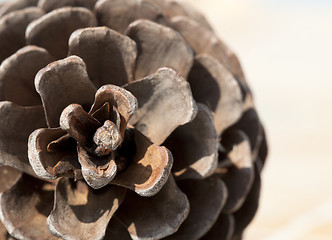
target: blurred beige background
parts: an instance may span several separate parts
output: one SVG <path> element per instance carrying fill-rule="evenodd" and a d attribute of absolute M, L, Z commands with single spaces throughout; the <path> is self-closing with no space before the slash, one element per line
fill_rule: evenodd
<path fill-rule="evenodd" d="M 259 211 L 245 235 L 245 240 L 265 239 L 270 240 L 332 240 L 332 159 L 331 155 L 332 113 L 332 0 L 311 0 L 288 0 L 186 0 L 203 12 L 221 37 L 237 54 L 240 59 L 248 80 L 255 95 L 255 101 L 260 115 L 267 130 L 270 148 L 267 164 L 263 172 L 263 186 Z"/>

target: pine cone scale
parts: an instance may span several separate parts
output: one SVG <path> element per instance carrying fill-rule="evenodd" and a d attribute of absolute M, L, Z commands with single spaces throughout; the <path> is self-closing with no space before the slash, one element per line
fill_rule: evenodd
<path fill-rule="evenodd" d="M 39 94 L 35 90 L 34 81 L 33 81 L 36 74 L 40 69 L 53 60 L 53 59 L 48 53 L 45 49 L 34 46 L 26 46 L 19 50 L 14 54 L 3 61 L 0 67 L 0 79 L 3 85 L 1 89 L 1 99 L 5 100 L 10 101 L 19 105 L 24 106 L 33 106 L 42 104 L 40 98 Z M 20 66 L 18 71 L 17 66 Z"/>
<path fill-rule="evenodd" d="M 73 31 L 80 28 L 89 27 L 93 27 L 97 26 L 97 22 L 94 15 L 91 11 L 84 8 L 76 8 L 67 7 L 57 10 L 53 11 L 31 22 L 28 26 L 25 34 L 27 43 L 31 45 L 36 45 L 47 49 L 49 53 L 57 59 L 66 57 L 68 52 L 68 40 Z"/>
<path fill-rule="evenodd" d="M 136 64 L 135 79 L 139 79 L 152 74 L 160 67 L 169 67 L 175 69 L 185 80 L 192 65 L 193 59 L 192 50 L 187 45 L 180 35 L 172 29 L 147 20 L 137 20 L 129 25 L 126 31 L 126 34 L 137 43 L 138 54 Z M 153 59 L 153 63 L 151 63 L 151 59 Z"/>
<path fill-rule="evenodd" d="M 46 117 L 49 127 L 59 127 L 59 119 L 63 109 L 72 103 L 77 103 L 88 109 L 92 105 L 96 89 L 90 80 L 87 74 L 84 62 L 78 57 L 72 56 L 52 63 L 38 72 L 35 79 L 35 84 L 37 92 L 40 94 L 45 110 Z M 61 91 L 65 85 L 65 87 L 69 90 L 65 92 Z"/>
<path fill-rule="evenodd" d="M 109 221 L 123 200 L 126 194 L 126 189 L 113 186 L 108 186 L 100 190 L 96 190 L 92 191 L 84 182 L 80 181 L 75 183 L 67 179 L 61 178 L 56 186 L 55 193 L 55 206 L 47 220 L 48 227 L 53 235 L 66 239 L 78 239 L 82 240 L 91 239 L 102 239 Z M 64 214 L 67 218 L 62 218 Z"/>
<path fill-rule="evenodd" d="M 172 153 L 175 159 L 181 159 L 181 161 L 174 161 L 173 172 L 177 180 L 182 179 L 203 179 L 212 175 L 216 170 L 218 162 L 218 136 L 215 127 L 213 127 L 213 116 L 208 108 L 205 105 L 197 103 L 198 111 L 196 117 L 190 122 L 177 128 L 171 134 L 165 141 L 165 145 Z"/>
<path fill-rule="evenodd" d="M 217 171 L 223 172 L 225 173 L 220 174 L 221 179 L 224 181 L 227 187 L 229 195 L 226 203 L 223 209 L 223 213 L 227 213 L 228 214 L 233 213 L 239 209 L 242 205 L 245 200 L 254 180 L 254 167 L 253 161 L 251 155 L 250 144 L 247 136 L 243 132 L 238 130 L 239 131 L 230 131 L 226 132 L 223 136 L 225 140 L 220 142 L 225 148 L 230 150 L 227 154 L 226 158 L 230 161 L 232 165 L 223 170 L 221 165 Z M 225 161 L 225 159 L 222 159 L 221 162 Z M 224 156 L 221 153 L 220 156 Z"/>
<path fill-rule="evenodd" d="M 49 184 L 27 175 L 23 174 L 21 178 L 16 183 L 12 188 L 5 192 L 1 193 L 0 198 L 0 218 L 2 222 L 7 229 L 16 238 L 21 239 L 25 238 L 32 239 L 36 239 L 40 238 L 43 239 L 56 240 L 57 238 L 50 234 L 47 228 L 46 221 L 47 216 L 52 209 L 53 187 Z M 36 228 L 40 229 L 39 231 L 35 231 Z M 21 206 L 18 209 L 17 205 Z"/>
<path fill-rule="evenodd" d="M 178 231 L 174 234 L 164 239 L 171 240 L 199 239 L 207 233 L 216 221 L 226 201 L 228 195 L 226 186 L 224 184 L 221 180 L 214 176 L 202 180 L 198 180 L 190 179 L 182 180 L 178 182 L 179 187 L 184 193 L 188 198 L 190 205 L 190 211 L 188 216 L 186 220 L 180 227 Z"/>
<path fill-rule="evenodd" d="M 26 140 L 29 136 L 30 132 L 37 128 L 42 127 L 46 127 L 46 123 L 44 119 L 44 114 L 43 110 L 41 106 L 29 107 L 23 107 L 7 101 L 2 101 L 0 104 L 0 112 L 1 116 L 7 116 L 3 118 L 0 127 L 0 137 L 1 141 L 0 150 L 0 156 L 1 165 L 11 166 L 19 170 L 30 174 L 35 175 L 31 168 L 27 155 L 27 147 Z"/>
<path fill-rule="evenodd" d="M 188 80 L 192 87 L 193 97 L 198 101 L 208 106 L 214 113 L 214 123 L 219 136 L 223 131 L 238 121 L 242 114 L 243 110 L 243 106 L 242 95 L 239 84 L 228 70 L 214 58 L 208 55 L 197 55 L 195 58 L 195 63 L 188 77 Z M 206 82 L 202 87 L 200 83 L 202 80 Z"/>
<path fill-rule="evenodd" d="M 96 15 L 98 20 L 100 24 L 108 27 L 122 34 L 126 32 L 127 27 L 133 22 L 138 19 L 146 19 L 155 22 L 165 23 L 163 16 L 162 11 L 154 1 L 140 0 L 114 0 L 116 1 L 108 0 L 98 0 L 95 6 Z"/>
<path fill-rule="evenodd" d="M 134 131 L 134 137 L 137 149 L 136 154 L 133 158 L 130 165 L 127 170 L 122 173 L 117 175 L 111 183 L 120 186 L 130 189 L 134 191 L 141 196 L 149 197 L 157 194 L 166 182 L 171 173 L 171 169 L 173 164 L 173 159 L 172 155 L 169 150 L 165 148 L 152 143 L 148 138 L 138 131 Z"/>
<path fill-rule="evenodd" d="M 188 216 L 190 207 L 188 199 L 184 193 L 177 186 L 172 176 L 170 176 L 167 182 L 157 195 L 150 198 L 139 198 L 130 191 L 120 209 L 116 213 L 117 218 L 126 226 L 132 239 L 160 239 L 176 232 L 180 225 Z M 144 217 L 142 217 L 142 212 L 145 212 Z"/>
<path fill-rule="evenodd" d="M 0 57 L 0 62 L 1 62 L 22 47 L 24 47 L 26 43 L 25 38 L 25 30 L 29 23 L 36 19 L 40 18 L 43 14 L 41 10 L 37 8 L 33 7 L 32 8 L 28 8 L 11 12 L 2 17 L 0 21 L 0 36 L 1 34 L 0 43 L 1 50 Z"/>
<path fill-rule="evenodd" d="M 139 106 L 129 123 L 133 125 L 153 142 L 157 144 L 163 143 L 173 130 L 179 126 L 191 121 L 196 115 L 197 111 L 197 107 L 191 93 L 190 86 L 178 73 L 171 69 L 167 68 L 161 68 L 155 73 L 145 78 L 133 82 L 125 86 L 124 87 L 135 95 L 138 100 Z M 165 113 L 167 113 L 167 117 L 163 117 Z"/>
<path fill-rule="evenodd" d="M 121 86 L 129 82 L 133 81 L 133 74 L 137 53 L 135 42 L 129 38 L 105 27 L 99 27 L 97 28 L 86 28 L 75 31 L 71 36 L 69 40 L 69 55 L 77 55 L 81 57 L 86 64 L 88 74 L 92 82 L 98 87 L 103 85 L 112 79 L 113 84 Z"/>

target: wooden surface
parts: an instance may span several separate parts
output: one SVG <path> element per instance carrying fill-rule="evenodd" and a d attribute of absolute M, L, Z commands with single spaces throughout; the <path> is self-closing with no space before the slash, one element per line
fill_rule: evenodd
<path fill-rule="evenodd" d="M 260 115 L 266 127 L 271 151 L 263 175 L 263 187 L 259 211 L 246 233 L 244 240 L 325 240 L 332 239 L 332 164 L 331 148 L 332 126 L 332 30 L 332 2 L 322 1 L 233 0 L 187 0 L 193 5 L 204 12 L 218 34 L 238 54 L 248 80 L 255 95 L 255 101 Z"/>

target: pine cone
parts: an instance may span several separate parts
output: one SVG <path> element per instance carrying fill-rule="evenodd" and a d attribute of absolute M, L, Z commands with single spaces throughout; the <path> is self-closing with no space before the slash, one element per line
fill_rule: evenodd
<path fill-rule="evenodd" d="M 187 5 L 175 0 L 10 0 L 0 5 L 0 101 L 0 169 L 1 173 L 0 218 L 6 230 L 1 226 L 2 239 L 99 239 L 213 239 L 240 239 L 245 228 L 257 211 L 260 188 L 260 175 L 267 153 L 265 134 L 255 109 L 251 94 L 237 58 L 215 34 L 203 16 Z"/>

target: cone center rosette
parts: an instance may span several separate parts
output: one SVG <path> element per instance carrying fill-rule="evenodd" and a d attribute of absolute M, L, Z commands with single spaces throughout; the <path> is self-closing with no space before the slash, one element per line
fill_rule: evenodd
<path fill-rule="evenodd" d="M 94 151 L 97 156 L 104 156 L 109 154 L 113 151 L 117 149 L 118 146 L 122 143 L 122 139 L 121 134 L 118 127 L 112 122 L 108 120 L 107 119 L 102 127 L 98 128 L 93 137 L 93 140 L 95 147 Z"/>
<path fill-rule="evenodd" d="M 36 135 L 32 134 L 30 138 L 31 147 L 36 149 L 38 153 L 43 152 L 41 144 L 44 141 L 46 148 L 43 154 L 42 159 L 38 159 L 39 163 L 45 168 L 46 174 L 40 171 L 36 163 L 32 165 L 36 173 L 42 177 L 55 178 L 62 176 L 73 177 L 76 179 L 84 179 L 90 186 L 96 189 L 103 187 L 107 184 L 115 177 L 116 173 L 122 172 L 128 165 L 131 159 L 135 154 L 135 144 L 132 137 L 132 130 L 126 129 L 129 118 L 137 108 L 137 100 L 131 93 L 120 87 L 113 85 L 105 85 L 96 92 L 95 99 L 90 111 L 86 112 L 82 106 L 76 103 L 68 105 L 61 113 L 59 123 L 61 128 L 52 128 L 47 131 L 57 131 L 58 134 L 50 133 L 45 135 L 49 135 L 50 139 L 41 139 L 42 135 L 37 129 Z M 35 156 L 31 155 L 31 161 L 34 162 Z M 128 141 L 124 144 L 125 149 L 121 149 L 124 141 Z M 52 159 L 52 155 L 57 157 L 57 159 Z"/>
<path fill-rule="evenodd" d="M 98 157 L 104 157 L 111 154 L 120 146 L 123 141 L 120 130 L 120 119 L 119 114 L 115 107 L 113 110 L 115 113 L 116 119 L 111 119 L 113 120 L 106 119 L 101 122 L 92 116 L 86 113 L 80 105 L 76 104 L 70 104 L 62 113 L 60 119 L 60 124 L 61 128 L 67 132 L 70 137 L 74 138 L 79 146 Z M 110 104 L 106 102 L 103 107 L 96 111 L 104 111 L 104 118 L 107 118 L 110 114 L 109 105 Z"/>

